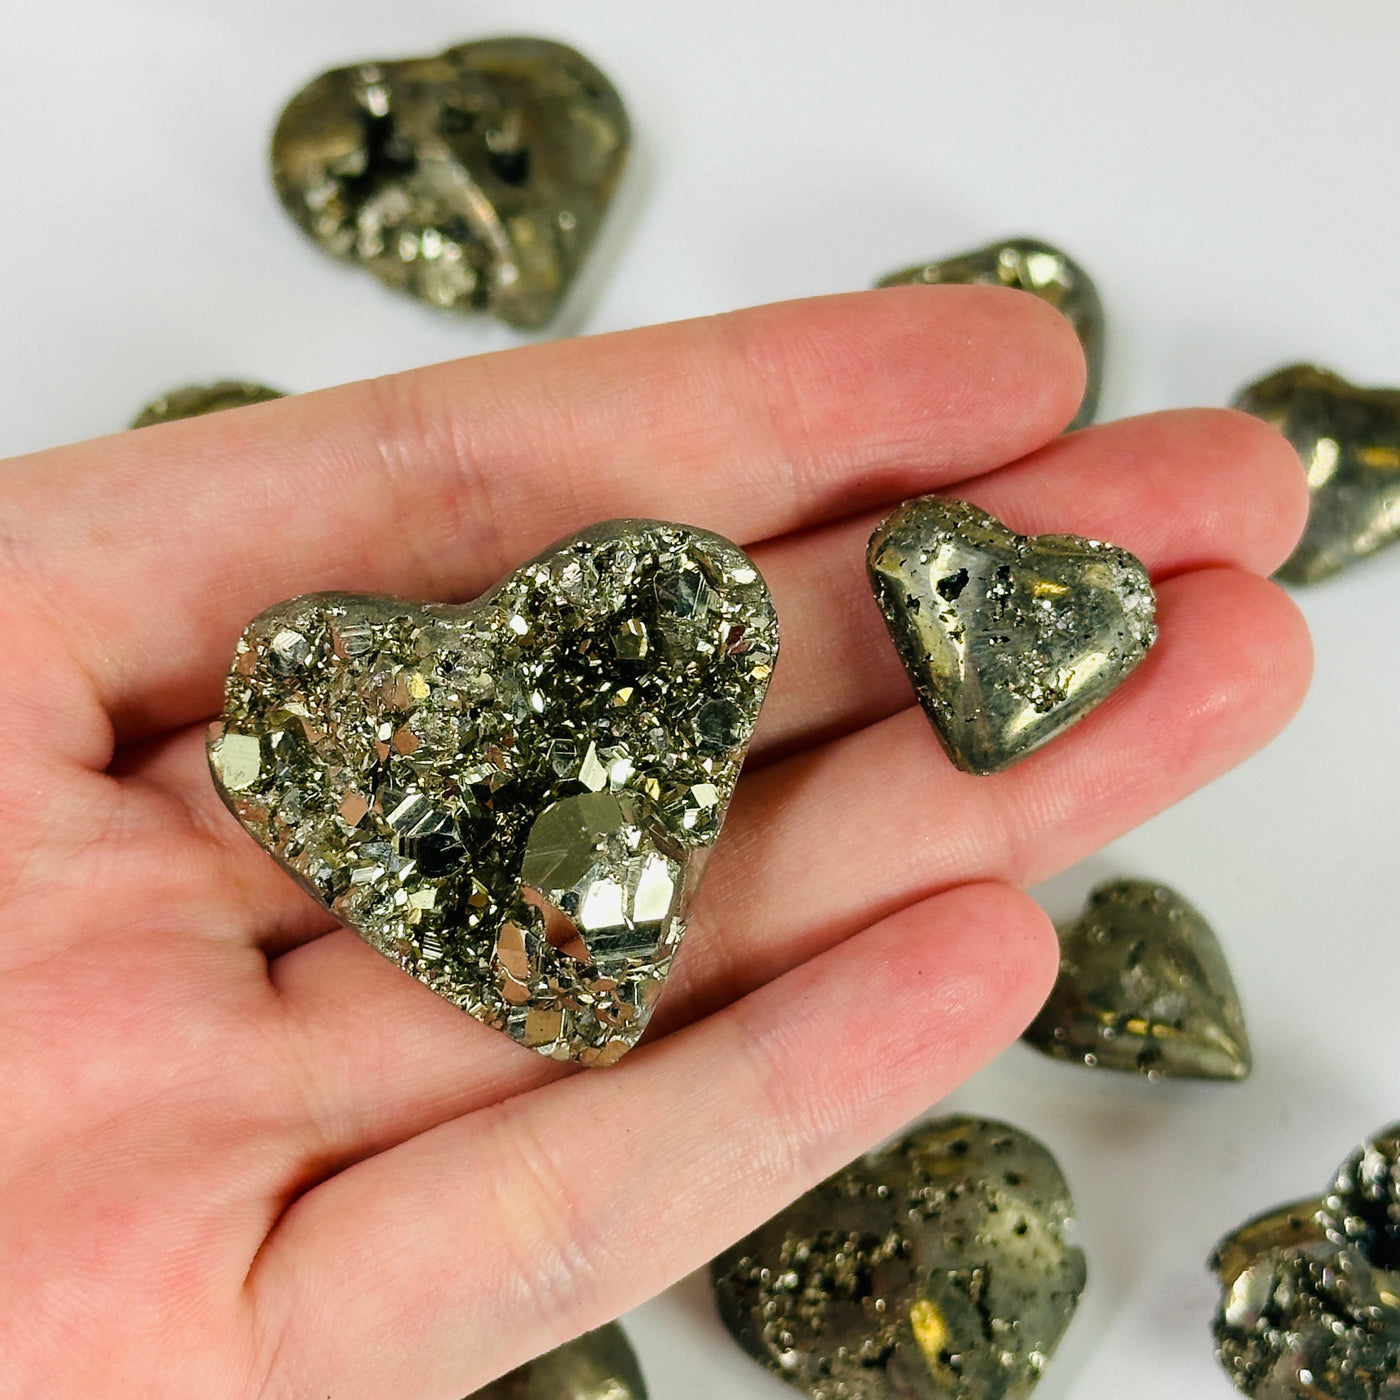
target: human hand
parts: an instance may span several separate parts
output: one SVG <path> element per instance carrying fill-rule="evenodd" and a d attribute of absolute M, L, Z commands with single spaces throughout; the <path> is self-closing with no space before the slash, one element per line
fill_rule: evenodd
<path fill-rule="evenodd" d="M 0 774 L 0 1116 L 0 1389 L 8 1398 L 454 1400 L 519 1362 L 622 1312 L 678 1278 L 945 1093 L 1019 1034 L 1046 994 L 1057 964 L 1053 929 L 1020 888 L 1051 875 L 1243 759 L 1289 719 L 1306 686 L 1309 642 L 1295 609 L 1265 575 L 1288 555 L 1306 513 L 1306 486 L 1291 448 L 1256 421 L 1222 411 L 1161 414 L 1058 437 L 1083 389 L 1078 344 L 1057 315 L 1020 292 L 933 286 L 798 303 L 608 337 L 537 346 L 0 463 L 0 716 L 7 742 Z M 621 515 L 665 517 L 718 530 L 748 547 L 771 586 L 783 629 L 783 652 L 738 792 L 650 1036 L 614 1069 L 576 1074 L 519 1048 L 421 987 L 332 921 L 241 831 L 213 792 L 202 743 L 238 632 L 261 607 L 300 592 L 342 588 L 452 601 L 473 595 L 563 533 Z M 975 779 L 952 769 L 916 705 L 864 581 L 864 544 L 875 520 L 899 499 L 937 489 L 967 497 L 1024 532 L 1070 531 L 1115 541 L 1143 558 L 1158 585 L 1161 640 L 1121 690 L 1075 728 L 1006 774 Z"/>

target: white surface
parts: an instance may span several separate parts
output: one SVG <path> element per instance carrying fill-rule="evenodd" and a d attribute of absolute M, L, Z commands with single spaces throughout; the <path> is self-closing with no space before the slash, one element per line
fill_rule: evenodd
<path fill-rule="evenodd" d="M 866 284 L 890 268 L 1022 231 L 1064 243 L 1096 276 L 1112 320 L 1104 416 L 1227 399 L 1238 385 L 1288 358 L 1314 358 L 1366 383 L 1400 383 L 1400 282 L 1393 269 L 1400 203 L 1394 160 L 1400 9 L 1392 0 L 1241 0 L 1147 5 L 1113 0 L 779 4 L 779 0 L 403 3 L 380 0 L 50 0 L 6 14 L 0 83 L 8 112 L 7 217 L 0 224 L 2 453 L 115 430 L 160 389 L 235 374 L 298 390 L 506 345 L 516 338 L 490 323 L 441 318 L 322 258 L 277 209 L 264 170 L 265 137 L 280 103 L 312 73 L 337 63 L 431 50 L 463 38 L 536 31 L 577 43 L 615 79 L 630 106 L 641 141 L 614 268 L 585 324 L 600 330 Z M 956 1108 L 1005 1116 L 1041 1135 L 1060 1156 L 1077 1196 L 1093 1282 L 1039 1400 L 1209 1400 L 1234 1393 L 1212 1363 L 1207 1326 L 1214 1293 L 1202 1262 L 1215 1237 L 1260 1207 L 1314 1192 L 1357 1138 L 1400 1114 L 1394 795 L 1400 784 L 1397 552 L 1299 597 L 1318 639 L 1318 679 L 1301 718 L 1267 753 L 1043 891 L 1053 914 L 1070 913 L 1094 880 L 1126 872 L 1177 883 L 1215 922 L 1232 956 L 1253 1029 L 1259 1069 L 1245 1087 L 1158 1085 L 1074 1071 L 1017 1046 L 956 1096 Z M 694 1278 L 628 1319 L 657 1400 L 778 1400 L 792 1393 L 745 1361 L 710 1317 L 706 1288 Z"/>

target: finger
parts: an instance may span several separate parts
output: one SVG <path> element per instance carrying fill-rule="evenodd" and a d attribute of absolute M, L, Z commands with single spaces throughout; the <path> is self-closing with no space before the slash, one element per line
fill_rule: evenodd
<path fill-rule="evenodd" d="M 1308 636 L 1294 607 L 1275 585 L 1238 571 L 1214 570 L 1182 575 L 1162 587 L 1162 639 L 1120 692 L 1055 742 L 1003 774 L 981 779 L 953 770 L 917 708 L 818 750 L 770 766 L 743 782 L 699 895 L 689 932 L 650 1035 L 663 1035 L 784 974 L 894 911 L 961 883 L 989 879 L 1027 886 L 1057 873 L 1238 763 L 1281 729 L 1301 699 L 1308 672 Z M 325 1110 L 303 1149 L 323 1161 L 359 1155 L 536 1084 L 551 1071 L 418 985 L 344 929 L 276 959 L 272 969 L 298 1062 L 314 1076 L 302 1096 Z"/>
<path fill-rule="evenodd" d="M 441 599 L 473 595 L 557 537 L 607 517 L 650 515 L 699 523 L 747 543 L 980 473 L 1048 441 L 1071 416 L 1082 382 L 1082 355 L 1068 324 L 1033 297 L 986 288 L 911 288 L 794 303 L 594 339 L 538 345 L 45 453 L 0 468 L 0 539 L 7 540 L 11 572 L 43 604 L 86 665 L 123 738 L 136 737 L 202 717 L 217 708 L 219 680 L 241 627 L 271 602 L 310 590 L 345 589 Z"/>
<path fill-rule="evenodd" d="M 1292 449 L 1279 434 L 1243 414 L 1190 410 L 1115 423 L 1058 440 L 1022 462 L 963 484 L 959 491 L 1028 532 L 1069 529 L 1110 539 L 1134 551 L 1158 579 L 1211 562 L 1270 572 L 1290 551 L 1307 510 L 1306 489 Z M 747 762 L 750 772 L 777 755 L 875 723 L 909 705 L 912 692 L 870 595 L 864 572 L 865 541 L 879 516 L 868 515 L 756 547 L 754 556 L 769 582 L 784 630 L 783 651 Z M 208 773 L 201 730 L 160 748 L 144 770 L 147 777 L 175 787 L 226 845 L 227 870 L 240 889 L 267 897 L 245 904 L 248 932 L 274 953 L 328 929 L 332 922 L 246 838 L 216 799 Z"/>
<path fill-rule="evenodd" d="M 277 1367 L 270 1388 L 365 1399 L 395 1392 L 448 1400 L 653 1295 L 942 1096 L 1020 1032 L 1048 990 L 1056 962 L 1054 931 L 1029 899 L 986 885 L 959 891 L 901 913 L 693 1028 L 631 1056 L 614 1070 L 585 1074 L 451 1123 L 354 1167 L 298 1200 L 268 1241 L 249 1280 L 260 1324 Z"/>

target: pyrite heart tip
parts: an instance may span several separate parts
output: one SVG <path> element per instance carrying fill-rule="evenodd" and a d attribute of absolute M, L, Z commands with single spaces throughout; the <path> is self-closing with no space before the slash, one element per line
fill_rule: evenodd
<path fill-rule="evenodd" d="M 647 1391 L 637 1358 L 622 1328 L 615 1322 L 583 1335 L 543 1355 L 471 1395 L 466 1400 L 647 1400 Z"/>
<path fill-rule="evenodd" d="M 876 600 L 920 702 L 952 762 L 967 772 L 986 775 L 1001 771 L 1050 740 L 1106 698 L 1140 664 L 1156 637 L 1155 598 L 1146 571 L 1135 557 L 1114 545 L 1070 535 L 1021 536 L 966 502 L 928 496 L 905 502 L 877 526 L 867 550 L 867 569 Z"/>
<path fill-rule="evenodd" d="M 1214 931 L 1200 913 L 1176 891 L 1154 882 L 1116 879 L 1093 889 L 1082 916 L 1060 928 L 1061 964 L 1056 984 L 1042 1011 L 1024 1034 L 1024 1040 L 1047 1055 L 1095 1067 L 1166 1077 L 1241 1081 L 1251 1073 L 1252 1060 L 1243 1011 L 1227 962 Z"/>
<path fill-rule="evenodd" d="M 682 936 L 687 908 L 724 816 L 776 656 L 778 628 L 766 587 L 747 555 L 717 535 L 663 522 L 616 521 L 576 534 L 524 565 L 474 604 L 451 606 L 345 594 L 308 595 L 267 610 L 244 631 L 229 678 L 223 719 L 211 730 L 209 753 L 216 784 L 240 822 L 330 911 L 429 988 L 540 1053 L 593 1065 L 611 1064 L 640 1038 Z"/>
<path fill-rule="evenodd" d="M 282 204 L 306 234 L 333 256 L 362 265 L 387 285 L 434 306 L 461 311 L 484 309 L 511 326 L 536 329 L 553 317 L 579 272 L 619 183 L 630 144 L 630 125 L 617 91 L 597 67 L 571 47 L 543 39 L 512 37 L 465 43 L 434 57 L 365 63 L 321 74 L 290 100 L 278 121 L 272 144 L 273 177 Z"/>
<path fill-rule="evenodd" d="M 1008 238 L 962 254 L 903 268 L 880 279 L 876 286 L 959 284 L 1002 286 L 1028 292 L 1055 307 L 1071 323 L 1081 343 L 1086 362 L 1086 390 L 1069 431 L 1091 423 L 1097 410 L 1102 380 L 1105 332 L 1102 305 L 1095 285 L 1083 267 L 1057 247 L 1035 238 Z"/>

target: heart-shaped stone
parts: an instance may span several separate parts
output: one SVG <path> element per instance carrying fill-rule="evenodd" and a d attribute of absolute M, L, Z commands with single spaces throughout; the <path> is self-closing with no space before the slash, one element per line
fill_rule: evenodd
<path fill-rule="evenodd" d="M 1065 1238 L 1073 1210 L 1069 1189 L 1046 1147 L 1015 1127 L 957 1116 L 926 1124 L 895 1145 L 841 1170 L 719 1257 L 710 1268 L 720 1317 L 747 1353 L 815 1400 L 1019 1400 L 1034 1388 L 1076 1309 L 1086 1279 L 1085 1255 Z"/>
<path fill-rule="evenodd" d="M 1209 1262 L 1221 1281 L 1222 1298 L 1214 1323 L 1218 1359 L 1238 1389 L 1257 1400 L 1400 1400 L 1400 1124 L 1393 1124 L 1365 1143 L 1342 1164 L 1326 1197 L 1281 1207 L 1253 1219 L 1220 1242 Z"/>
<path fill-rule="evenodd" d="M 284 396 L 280 391 L 255 383 L 240 381 L 222 381 L 210 384 L 192 384 L 173 389 L 147 404 L 131 424 L 131 428 L 139 428 L 279 399 Z"/>
<path fill-rule="evenodd" d="M 1119 547 L 1070 535 L 1021 536 L 970 504 L 931 496 L 906 502 L 879 524 L 868 545 L 867 568 L 879 607 L 921 703 L 954 764 L 978 775 L 1001 771 L 1057 735 L 1109 695 L 1141 661 L 1156 637 L 1154 593 L 1141 562 Z"/>
<path fill-rule="evenodd" d="M 1237 397 L 1234 406 L 1267 421 L 1290 439 L 1306 470 L 1311 499 L 1308 521 L 1302 539 L 1275 576 L 1291 584 L 1315 583 L 1400 539 L 1400 389 L 1356 387 L 1340 376 L 1308 364 L 1287 366 L 1247 386 Z"/>
<path fill-rule="evenodd" d="M 365 63 L 321 74 L 291 99 L 279 119 L 272 145 L 272 173 L 281 202 L 304 231 L 330 254 L 365 266 L 386 284 L 436 306 L 466 311 L 484 309 L 514 327 L 537 328 L 553 316 L 585 260 L 621 176 L 630 143 L 630 126 L 612 83 L 588 60 L 568 46 L 536 38 L 504 38 L 462 44 L 434 57 Z"/>
<path fill-rule="evenodd" d="M 614 1323 L 581 1336 L 532 1361 L 469 1396 L 466 1400 L 647 1400 L 647 1392 L 637 1359 L 623 1329 Z"/>
<path fill-rule="evenodd" d="M 1094 889 L 1080 918 L 1058 928 L 1061 956 L 1059 976 L 1045 1007 L 1024 1034 L 1025 1040 L 1048 1055 L 1096 1067 L 1144 1073 L 1149 1076 L 1242 1080 L 1250 1073 L 1252 1061 L 1243 1012 L 1224 953 L 1210 924 L 1180 893 L 1158 883 L 1117 879 Z"/>
<path fill-rule="evenodd" d="M 1003 286 L 1032 293 L 1058 309 L 1070 322 L 1081 342 L 1087 365 L 1086 391 L 1069 431 L 1088 425 L 1096 413 L 1101 388 L 1104 353 L 1104 315 L 1097 289 L 1085 270 L 1062 250 L 1039 240 L 1015 237 L 934 262 L 917 264 L 886 275 L 876 285 L 880 287 L 917 284 L 969 284 Z"/>
<path fill-rule="evenodd" d="M 673 959 L 703 862 L 718 834 L 777 654 L 777 623 L 765 584 L 744 552 L 714 534 L 661 522 L 617 521 L 574 535 L 523 566 L 475 603 L 452 607 L 344 594 L 308 595 L 265 611 L 243 634 L 228 681 L 224 714 L 209 736 L 211 766 L 220 791 L 243 825 L 334 914 L 428 987 L 542 1054 L 592 1065 L 611 1064 L 639 1039 Z"/>

